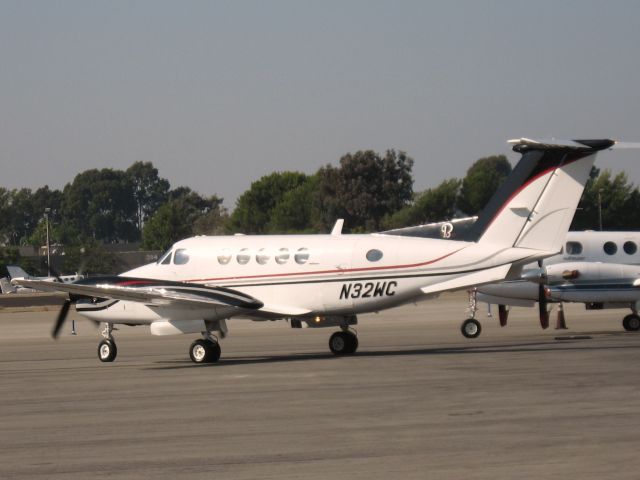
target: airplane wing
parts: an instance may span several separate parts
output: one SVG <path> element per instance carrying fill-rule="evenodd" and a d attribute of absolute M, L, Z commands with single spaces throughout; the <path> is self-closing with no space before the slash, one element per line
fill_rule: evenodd
<path fill-rule="evenodd" d="M 230 306 L 242 309 L 256 310 L 262 308 L 263 303 L 255 298 L 238 291 L 226 288 L 192 283 L 125 277 L 101 277 L 82 280 L 76 283 L 68 284 L 38 280 L 17 279 L 12 282 L 17 285 L 34 288 L 41 290 L 65 292 L 76 297 L 103 298 L 139 302 L 158 306 L 177 305 L 196 307 L 217 306 Z"/>

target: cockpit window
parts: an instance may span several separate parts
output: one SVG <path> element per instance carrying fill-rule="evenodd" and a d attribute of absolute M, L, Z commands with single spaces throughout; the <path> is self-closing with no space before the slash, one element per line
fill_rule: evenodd
<path fill-rule="evenodd" d="M 174 260 L 174 264 L 179 265 L 183 265 L 189 262 L 189 255 L 187 254 L 185 249 L 179 249 L 175 251 Z"/>
<path fill-rule="evenodd" d="M 566 243 L 566 254 L 571 255 L 579 255 L 582 253 L 583 249 L 582 245 L 580 242 L 570 241 Z"/>
<path fill-rule="evenodd" d="M 170 264 L 171 260 L 171 254 L 172 252 L 173 251 L 169 250 L 163 254 L 158 261 L 158 264 L 162 264 L 165 265 Z"/>

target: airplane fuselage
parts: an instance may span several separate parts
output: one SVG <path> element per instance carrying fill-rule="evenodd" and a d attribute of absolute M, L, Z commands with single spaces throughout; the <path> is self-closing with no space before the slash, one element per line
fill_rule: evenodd
<path fill-rule="evenodd" d="M 440 282 L 485 269 L 508 269 L 511 263 L 530 261 L 526 250 L 500 247 L 490 248 L 471 242 L 403 237 L 375 234 L 361 235 L 300 235 L 195 237 L 179 242 L 157 262 L 126 272 L 121 276 L 157 279 L 227 287 L 259 299 L 265 304 L 259 316 L 265 318 L 310 317 L 318 315 L 341 315 L 376 311 L 427 298 L 422 289 Z M 103 309 L 93 309 L 78 303 L 79 312 L 97 321 L 126 321 L 133 323 L 150 323 L 164 318 L 179 319 L 215 319 L 224 317 L 224 309 L 206 308 L 181 309 L 123 301 L 118 301 Z"/>

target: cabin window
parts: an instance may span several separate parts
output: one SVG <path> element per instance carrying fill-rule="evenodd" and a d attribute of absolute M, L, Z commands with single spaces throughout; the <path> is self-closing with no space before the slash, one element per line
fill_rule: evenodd
<path fill-rule="evenodd" d="M 614 242 L 608 241 L 603 245 L 603 249 L 605 253 L 609 255 L 613 255 L 616 254 L 617 250 L 617 246 Z"/>
<path fill-rule="evenodd" d="M 623 249 L 628 255 L 632 255 L 636 253 L 637 251 L 637 246 L 635 242 L 631 241 L 626 241 L 623 245 Z"/>
<path fill-rule="evenodd" d="M 248 248 L 242 248 L 236 257 L 237 262 L 241 265 L 245 265 L 249 262 L 251 257 L 249 253 Z"/>
<path fill-rule="evenodd" d="M 275 258 L 276 263 L 281 265 L 287 263 L 290 257 L 289 250 L 286 248 L 280 248 Z"/>
<path fill-rule="evenodd" d="M 258 251 L 256 258 L 257 264 L 264 265 L 269 261 L 270 257 L 271 256 L 267 253 L 265 248 L 263 248 Z"/>
<path fill-rule="evenodd" d="M 231 253 L 229 249 L 223 249 L 221 253 L 218 255 L 217 259 L 220 265 L 227 265 L 230 261 L 232 257 Z"/>
<path fill-rule="evenodd" d="M 368 261 L 372 262 L 376 262 L 383 258 L 383 252 L 377 249 L 371 249 L 366 253 L 366 257 Z"/>
<path fill-rule="evenodd" d="M 571 241 L 566 243 L 566 253 L 569 255 L 579 255 L 582 253 L 583 249 L 582 244 L 578 242 Z"/>
<path fill-rule="evenodd" d="M 171 263 L 171 255 L 172 251 L 170 250 L 163 254 L 163 255 L 158 262 L 160 264 L 166 265 Z"/>
<path fill-rule="evenodd" d="M 179 265 L 183 265 L 189 262 L 189 255 L 187 254 L 185 249 L 179 249 L 175 251 L 174 260 L 174 264 Z"/>
<path fill-rule="evenodd" d="M 303 247 L 299 248 L 294 257 L 296 263 L 300 264 L 304 264 L 308 261 L 309 257 L 309 253 L 307 248 Z"/>

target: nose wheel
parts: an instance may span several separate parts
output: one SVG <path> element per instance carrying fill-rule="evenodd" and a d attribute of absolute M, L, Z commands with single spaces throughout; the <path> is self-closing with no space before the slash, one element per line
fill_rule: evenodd
<path fill-rule="evenodd" d="M 115 341 L 108 339 L 104 339 L 99 343 L 98 348 L 98 357 L 101 362 L 113 362 L 117 355 L 117 349 Z"/>
<path fill-rule="evenodd" d="M 114 339 L 112 335 L 113 328 L 113 324 L 109 323 L 105 323 L 105 327 L 101 333 L 103 337 L 98 346 L 98 357 L 101 362 L 113 362 L 117 355 L 117 347 Z"/>

